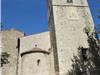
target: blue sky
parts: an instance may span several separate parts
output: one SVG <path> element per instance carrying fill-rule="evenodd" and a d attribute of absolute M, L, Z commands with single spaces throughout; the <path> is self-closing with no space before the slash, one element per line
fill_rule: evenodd
<path fill-rule="evenodd" d="M 89 5 L 92 15 L 96 29 L 97 32 L 100 27 L 96 26 L 99 24 L 100 24 L 100 18 L 99 20 L 98 15 L 100 15 L 100 13 L 98 13 L 98 10 L 100 10 L 100 0 L 88 0 Z M 100 39 L 100 34 L 99 37 Z"/>
<path fill-rule="evenodd" d="M 26 33 L 26 35 L 30 35 L 32 34 L 41 32 L 49 30 L 48 29 L 48 17 L 47 8 L 47 4 L 46 0 L 2 0 L 2 17 L 1 19 L 3 26 L 4 31 L 5 29 L 9 29 L 12 28 L 17 29 Z M 93 17 L 95 24 L 95 25 L 100 23 L 100 21 L 97 17 L 98 15 L 97 11 L 99 7 L 100 9 L 100 0 L 89 0 L 89 6 L 90 6 Z"/>
<path fill-rule="evenodd" d="M 2 0 L 2 19 L 3 29 L 8 29 L 13 28 L 17 29 L 21 31 L 23 31 L 28 35 L 44 31 L 47 31 L 48 27 L 48 21 L 47 21 L 48 19 L 47 14 L 48 16 L 47 11 L 47 7 L 46 0 Z"/>

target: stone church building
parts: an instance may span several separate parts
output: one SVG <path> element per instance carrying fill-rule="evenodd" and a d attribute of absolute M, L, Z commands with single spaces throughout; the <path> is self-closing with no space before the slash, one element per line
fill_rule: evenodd
<path fill-rule="evenodd" d="M 7 52 L 10 55 L 8 59 L 9 63 L 2 66 L 2 75 L 67 75 L 68 72 L 71 68 L 72 63 L 71 59 L 73 58 L 73 55 L 77 55 L 77 53 L 78 47 L 82 46 L 84 48 L 88 48 L 87 36 L 84 31 L 85 26 L 86 27 L 90 27 L 92 31 L 93 29 L 94 24 L 92 18 L 88 4 L 88 0 L 48 0 L 48 31 L 37 34 L 26 36 L 25 37 L 24 33 L 17 30 L 12 29 L 3 31 L 0 32 L 1 39 L 1 44 L 0 48 L 3 52 Z"/>

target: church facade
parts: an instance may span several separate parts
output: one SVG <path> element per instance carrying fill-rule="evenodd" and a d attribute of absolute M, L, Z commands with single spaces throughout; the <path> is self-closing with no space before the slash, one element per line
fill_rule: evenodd
<path fill-rule="evenodd" d="M 83 29 L 86 27 L 90 27 L 91 29 L 91 31 L 93 31 L 93 27 L 94 25 L 90 11 L 88 4 L 88 0 L 48 0 L 48 30 L 47 32 L 43 32 L 41 33 L 28 36 L 25 36 L 24 33 L 17 30 L 11 29 L 12 30 L 1 31 L 0 36 L 1 34 L 1 50 L 10 54 L 9 59 L 8 57 L 9 63 L 4 65 L 2 68 L 2 75 L 67 75 L 68 71 L 70 70 L 72 66 L 72 62 L 71 60 L 73 57 L 73 55 L 77 55 L 77 51 L 80 46 L 84 48 L 88 48 L 87 36 Z"/>

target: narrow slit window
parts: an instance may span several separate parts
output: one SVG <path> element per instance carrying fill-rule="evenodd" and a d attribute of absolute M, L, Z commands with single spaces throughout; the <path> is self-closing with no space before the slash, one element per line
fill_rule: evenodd
<path fill-rule="evenodd" d="M 40 63 L 40 59 L 37 60 L 37 65 L 39 66 Z"/>
<path fill-rule="evenodd" d="M 73 3 L 73 0 L 67 0 L 67 3 Z"/>

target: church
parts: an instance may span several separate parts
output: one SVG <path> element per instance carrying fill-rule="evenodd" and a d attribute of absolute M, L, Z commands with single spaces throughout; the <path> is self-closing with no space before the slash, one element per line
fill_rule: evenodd
<path fill-rule="evenodd" d="M 1 46 L 0 48 L 3 52 L 7 52 L 10 55 L 8 59 L 9 63 L 2 66 L 2 75 L 67 75 L 68 71 L 72 68 L 72 63 L 71 59 L 73 58 L 73 55 L 77 55 L 78 54 L 77 51 L 80 46 L 84 48 L 88 48 L 87 36 L 84 30 L 85 27 L 90 27 L 92 32 L 94 29 L 94 25 L 92 17 L 88 4 L 88 0 L 48 0 L 48 31 L 37 34 L 26 36 L 23 34 L 25 33 L 18 30 L 13 29 L 2 31 L 0 33 Z"/>

